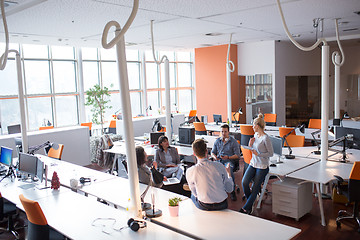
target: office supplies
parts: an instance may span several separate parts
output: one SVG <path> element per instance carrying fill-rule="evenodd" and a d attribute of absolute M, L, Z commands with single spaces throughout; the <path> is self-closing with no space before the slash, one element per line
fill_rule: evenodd
<path fill-rule="evenodd" d="M 222 123 L 222 116 L 218 114 L 213 114 L 213 118 L 214 122 L 218 125 L 220 123 Z"/>

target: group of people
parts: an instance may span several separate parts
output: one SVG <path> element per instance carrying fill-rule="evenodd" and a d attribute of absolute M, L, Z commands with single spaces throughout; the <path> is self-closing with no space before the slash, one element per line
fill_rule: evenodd
<path fill-rule="evenodd" d="M 197 208 L 204 210 L 219 210 L 228 208 L 227 199 L 229 193 L 232 200 L 236 201 L 234 174 L 235 163 L 241 156 L 239 143 L 233 137 L 229 135 L 229 126 L 225 124 L 221 126 L 221 135 L 215 142 L 211 152 L 211 157 L 209 157 L 206 142 L 202 139 L 197 139 L 193 142 L 192 147 L 197 163 L 186 171 L 186 178 L 191 194 L 191 198 Z M 264 132 L 265 126 L 265 122 L 262 114 L 260 114 L 253 122 L 253 127 L 255 134 L 250 140 L 248 145 L 251 149 L 252 153 L 252 159 L 244 174 L 242 181 L 242 186 L 246 199 L 246 203 L 239 211 L 247 214 L 251 214 L 253 205 L 256 198 L 261 189 L 261 185 L 269 171 L 269 159 L 273 154 L 273 149 L 269 136 Z M 183 174 L 183 170 L 179 167 L 180 159 L 176 148 L 170 146 L 166 136 L 159 137 L 159 148 L 156 152 L 154 162 L 155 167 L 163 174 L 165 179 L 177 175 Z M 146 153 L 142 147 L 136 147 L 136 153 L 138 166 L 139 180 L 141 182 L 147 184 L 151 181 L 151 172 L 147 164 L 147 157 Z M 156 186 L 161 187 L 161 183 Z"/>

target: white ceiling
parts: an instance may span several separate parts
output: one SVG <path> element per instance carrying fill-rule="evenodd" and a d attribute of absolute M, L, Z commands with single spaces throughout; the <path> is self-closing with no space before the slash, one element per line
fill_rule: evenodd
<path fill-rule="evenodd" d="M 189 49 L 212 45 L 228 44 L 230 33 L 233 33 L 232 43 L 249 42 L 269 40 L 287 40 L 282 24 L 275 0 L 141 0 L 137 16 L 125 36 L 125 40 L 134 48 L 151 48 L 150 29 L 150 20 L 154 20 L 154 36 L 156 49 Z M 10 0 L 16 3 L 6 8 L 7 19 L 10 36 L 10 42 L 78 46 L 101 46 L 100 39 L 105 24 L 111 20 L 116 20 L 123 26 L 131 13 L 133 0 Z M 318 36 L 335 39 L 335 29 L 334 18 L 341 18 L 339 29 L 341 38 L 358 39 L 352 43 L 359 44 L 360 34 L 360 15 L 356 13 L 360 11 L 360 0 L 282 0 L 282 7 L 290 32 L 294 35 L 300 35 L 297 40 L 301 42 L 314 42 L 316 37 L 316 30 L 313 26 L 313 18 L 324 18 L 323 32 L 318 31 Z M 1 20 L 0 33 L 1 31 L 0 41 L 4 41 L 4 32 Z M 211 33 L 217 36 L 206 36 Z"/>

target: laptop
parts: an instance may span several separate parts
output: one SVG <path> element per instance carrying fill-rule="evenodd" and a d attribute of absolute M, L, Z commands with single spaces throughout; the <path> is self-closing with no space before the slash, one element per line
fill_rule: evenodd
<path fill-rule="evenodd" d="M 177 184 L 181 182 L 182 174 L 183 176 L 183 171 L 180 170 L 180 172 L 178 169 L 177 174 L 175 177 L 167 178 L 167 181 L 163 181 L 164 186 L 165 185 L 168 185 Z M 175 167 L 173 168 L 177 168 L 179 167 Z"/>

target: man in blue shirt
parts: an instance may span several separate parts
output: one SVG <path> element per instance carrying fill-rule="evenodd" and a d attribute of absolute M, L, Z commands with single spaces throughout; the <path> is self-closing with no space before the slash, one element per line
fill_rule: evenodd
<path fill-rule="evenodd" d="M 234 184 L 234 188 L 230 196 L 233 201 L 236 201 L 237 199 L 235 191 L 234 170 L 235 162 L 236 160 L 237 162 L 241 155 L 240 152 L 240 147 L 238 143 L 233 137 L 229 135 L 229 125 L 225 124 L 221 126 L 221 136 L 216 140 L 212 149 L 211 155 L 215 160 L 219 161 L 226 166 L 228 164 L 229 164 L 231 171 L 231 176 Z"/>
<path fill-rule="evenodd" d="M 196 164 L 188 169 L 186 173 L 187 182 L 191 191 L 191 198 L 195 205 L 197 207 L 202 210 L 219 210 L 227 208 L 227 199 L 228 195 L 227 193 L 233 191 L 233 182 L 230 173 L 230 167 L 225 168 L 221 163 L 209 160 L 207 157 L 207 149 L 206 144 L 203 139 L 196 139 L 192 145 L 193 150 L 197 160 Z"/>

